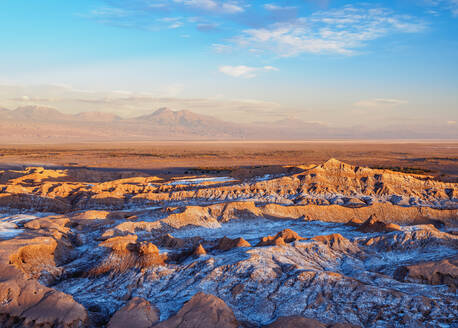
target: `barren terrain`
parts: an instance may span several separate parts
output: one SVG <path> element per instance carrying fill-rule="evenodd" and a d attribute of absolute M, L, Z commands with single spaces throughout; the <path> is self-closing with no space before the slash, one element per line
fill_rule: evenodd
<path fill-rule="evenodd" d="M 1 149 L 3 169 L 0 174 L 0 327 L 362 327 L 456 327 L 458 314 L 458 226 L 457 143 L 366 143 L 344 142 L 286 143 L 164 143 L 153 144 L 104 144 L 53 146 L 5 146 Z"/>
<path fill-rule="evenodd" d="M 203 174 L 209 169 L 212 174 L 242 174 L 250 176 L 266 173 L 284 171 L 283 166 L 308 165 L 323 162 L 330 158 L 337 158 L 350 164 L 378 168 L 385 168 L 408 173 L 418 173 L 432 175 L 439 178 L 457 181 L 458 175 L 458 142 L 406 141 L 314 141 L 281 142 L 267 141 L 262 142 L 214 141 L 201 142 L 189 141 L 162 141 L 164 142 L 122 143 L 82 143 L 64 144 L 0 145 L 0 167 L 46 166 L 73 169 L 86 168 L 103 169 L 107 171 L 125 171 L 130 169 L 156 175 L 195 173 Z"/>

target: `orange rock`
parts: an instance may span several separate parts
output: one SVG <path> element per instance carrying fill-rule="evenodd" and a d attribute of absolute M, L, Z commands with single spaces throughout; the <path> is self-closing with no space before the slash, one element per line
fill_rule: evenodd
<path fill-rule="evenodd" d="M 87 326 L 88 322 L 87 312 L 83 306 L 75 301 L 73 297 L 57 290 L 45 286 L 44 282 L 53 282 L 48 276 L 59 276 L 61 271 L 55 264 L 55 254 L 58 243 L 53 237 L 36 237 L 27 239 L 21 238 L 1 241 L 0 252 L 0 304 L 0 327 L 61 327 L 66 328 Z M 40 278 L 41 283 L 36 279 Z"/>
<path fill-rule="evenodd" d="M 329 235 L 317 236 L 313 237 L 312 240 L 318 241 L 328 245 L 333 246 L 337 244 L 341 244 L 348 241 L 348 240 L 341 235 L 337 233 Z"/>
<path fill-rule="evenodd" d="M 124 306 L 115 313 L 110 320 L 107 327 L 110 328 L 123 328 L 127 327 L 140 328 L 148 328 L 159 321 L 159 311 L 154 307 L 146 300 L 142 298 L 138 297 L 134 297 Z"/>
<path fill-rule="evenodd" d="M 226 237 L 224 237 L 219 240 L 217 247 L 217 249 L 224 251 L 227 251 L 234 248 L 243 247 L 251 247 L 251 245 L 244 239 L 240 237 L 235 239 L 231 239 Z"/>
<path fill-rule="evenodd" d="M 193 255 L 196 256 L 202 256 L 207 255 L 207 253 L 203 246 L 201 245 L 203 244 L 199 244 L 197 248 L 194 250 Z"/>
<path fill-rule="evenodd" d="M 152 328 L 174 328 L 178 327 L 183 328 L 237 328 L 239 325 L 231 309 L 222 300 L 215 296 L 202 293 L 196 293 L 181 309 L 178 313 L 167 320 L 156 325 Z"/>
<path fill-rule="evenodd" d="M 350 252 L 351 253 L 356 253 L 360 251 L 358 247 L 352 243 L 352 242 L 341 235 L 337 233 L 329 235 L 317 236 L 316 236 L 311 239 L 317 241 L 326 245 L 330 248 L 334 250 L 346 253 Z"/>
<path fill-rule="evenodd" d="M 368 233 L 379 232 L 384 232 L 401 231 L 401 227 L 398 225 L 392 223 L 388 224 L 384 222 L 377 220 L 377 219 L 375 215 L 371 215 L 364 223 L 359 226 L 358 230 L 362 232 Z"/>
<path fill-rule="evenodd" d="M 297 233 L 290 229 L 286 229 L 282 231 L 281 231 L 274 236 L 270 236 L 264 237 L 261 240 L 257 245 L 258 246 L 264 246 L 275 245 L 279 246 L 286 245 L 286 243 L 290 243 L 296 241 L 305 239 L 298 235 Z"/>
<path fill-rule="evenodd" d="M 424 283 L 435 285 L 446 284 L 454 291 L 458 285 L 458 256 L 453 258 L 438 261 L 426 262 L 413 265 L 399 267 L 394 274 L 394 278 L 401 281 Z"/>
<path fill-rule="evenodd" d="M 156 245 L 146 241 L 137 243 L 137 235 L 128 235 L 124 236 L 112 237 L 101 243 L 99 245 L 104 247 L 111 248 L 112 252 L 102 261 L 102 263 L 92 269 L 88 274 L 90 276 L 98 276 L 110 272 L 124 272 L 132 268 L 146 268 L 155 265 L 164 265 L 167 258 L 167 254 L 159 254 L 159 251 Z"/>
<path fill-rule="evenodd" d="M 99 246 L 111 248 L 113 251 L 122 252 L 126 252 L 127 250 L 127 245 L 136 243 L 138 236 L 129 234 L 129 235 L 113 237 L 106 240 L 100 243 Z"/>

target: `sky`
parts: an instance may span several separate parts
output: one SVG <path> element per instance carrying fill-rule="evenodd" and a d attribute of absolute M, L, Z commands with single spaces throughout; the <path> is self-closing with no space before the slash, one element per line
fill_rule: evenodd
<path fill-rule="evenodd" d="M 51 106 L 65 112 L 98 111 L 111 112 L 127 117 L 145 114 L 163 106 L 178 110 L 185 109 L 235 122 L 271 122 L 290 119 L 314 122 L 333 127 L 372 126 L 376 128 L 407 125 L 411 127 L 458 130 L 458 0 L 402 0 L 361 2 L 337 0 L 229 1 L 207 0 L 0 0 L 0 107 L 12 108 L 29 105 Z"/>

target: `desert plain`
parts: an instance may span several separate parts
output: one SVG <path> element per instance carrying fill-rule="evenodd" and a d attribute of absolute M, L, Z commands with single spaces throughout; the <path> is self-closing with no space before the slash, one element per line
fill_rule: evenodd
<path fill-rule="evenodd" d="M 411 173 L 421 173 L 457 182 L 458 174 L 458 142 L 451 140 L 433 141 L 384 140 L 378 141 L 342 140 L 288 141 L 194 141 L 120 142 L 59 143 L 15 144 L 0 144 L 0 167 L 7 168 L 34 166 L 61 167 L 70 169 L 89 168 L 118 171 L 141 171 L 159 175 L 176 174 L 183 174 L 187 171 L 200 173 L 199 168 L 211 168 L 214 175 L 218 170 L 224 173 L 233 172 L 237 174 L 260 174 L 264 171 L 282 171 L 286 166 L 308 165 L 320 163 L 335 157 L 350 164 L 375 168 L 384 168 Z"/>

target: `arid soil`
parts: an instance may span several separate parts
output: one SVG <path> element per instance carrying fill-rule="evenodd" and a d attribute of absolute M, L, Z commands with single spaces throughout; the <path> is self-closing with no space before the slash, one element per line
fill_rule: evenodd
<path fill-rule="evenodd" d="M 106 175 L 107 179 L 114 179 L 119 177 L 116 172 L 130 170 L 134 170 L 162 176 L 170 172 L 169 176 L 200 174 L 208 173 L 212 174 L 253 176 L 283 171 L 283 166 L 307 165 L 318 164 L 332 158 L 337 158 L 350 164 L 375 168 L 385 168 L 408 173 L 424 173 L 449 181 L 458 182 L 458 142 L 378 141 L 344 141 L 282 142 L 236 142 L 192 142 L 179 142 L 162 142 L 126 143 L 98 143 L 27 145 L 0 145 L 0 167 L 53 166 L 76 169 L 81 167 L 100 168 L 113 172 L 112 176 Z"/>
<path fill-rule="evenodd" d="M 121 170 L 109 170 L 108 149 L 87 151 L 92 156 L 78 157 L 76 147 L 70 155 L 62 150 L 54 164 L 63 166 L 70 157 L 81 166 L 93 166 L 98 151 L 105 170 L 82 168 L 19 167 L 2 170 L 0 177 L 0 327 L 356 327 L 456 327 L 458 314 L 458 184 L 451 178 L 457 173 L 455 163 L 443 148 L 455 144 L 399 146 L 409 165 L 398 165 L 393 149 L 381 144 L 374 150 L 379 156 L 359 150 L 360 158 L 346 148 L 363 146 L 343 144 L 352 163 L 370 161 L 372 167 L 400 166 L 393 170 L 353 165 L 333 158 L 314 164 L 288 147 L 283 155 L 271 156 L 272 166 L 257 167 L 264 154 L 237 160 L 233 150 L 229 168 L 219 168 L 218 157 L 192 170 L 192 157 L 180 162 L 163 163 L 165 171 L 139 160 L 128 166 L 129 150 L 122 155 Z M 32 154 L 15 148 L 3 159 L 27 162 Z M 433 160 L 443 163 L 433 173 L 428 171 Z M 325 156 L 324 144 L 319 144 L 316 152 Z M 339 147 L 332 143 L 330 152 L 336 152 Z M 428 152 L 431 147 L 439 147 L 436 153 Z M 51 164 L 49 158 L 42 159 L 43 164 Z M 299 158 L 283 164 L 294 155 Z"/>

